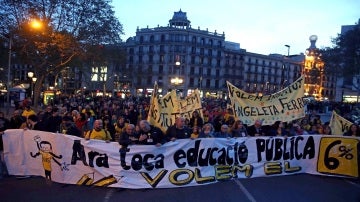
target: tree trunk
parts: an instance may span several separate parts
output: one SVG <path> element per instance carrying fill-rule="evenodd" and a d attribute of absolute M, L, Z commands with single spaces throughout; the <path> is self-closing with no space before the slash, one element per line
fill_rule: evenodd
<path fill-rule="evenodd" d="M 34 86 L 34 92 L 33 96 L 34 101 L 33 105 L 36 110 L 39 106 L 38 105 L 41 98 L 40 99 L 41 90 L 42 92 L 42 87 L 45 76 L 40 76 L 40 78 L 38 78 Z"/>

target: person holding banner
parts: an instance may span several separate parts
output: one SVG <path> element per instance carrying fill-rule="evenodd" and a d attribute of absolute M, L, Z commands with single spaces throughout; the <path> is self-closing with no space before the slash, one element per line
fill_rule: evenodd
<path fill-rule="evenodd" d="M 127 124 L 124 131 L 121 134 L 119 138 L 118 142 L 121 146 L 124 150 L 125 149 L 130 145 L 138 144 L 139 142 L 139 138 L 138 134 L 135 133 L 135 126 L 132 124 Z"/>
<path fill-rule="evenodd" d="M 342 135 L 347 136 L 352 136 L 359 137 L 360 135 L 360 129 L 358 125 L 357 124 L 353 124 L 349 127 L 348 131 L 347 131 Z"/>
<path fill-rule="evenodd" d="M 125 160 L 126 154 L 129 150 L 128 146 L 131 145 L 140 143 L 139 142 L 139 138 L 137 134 L 135 132 L 135 126 L 132 124 L 127 124 L 124 131 L 120 134 L 118 141 L 118 142 L 121 147 L 119 150 L 120 156 L 121 165 L 123 168 L 127 167 Z"/>
<path fill-rule="evenodd" d="M 332 132 L 331 127 L 327 124 L 323 126 L 323 133 L 321 134 L 326 135 L 332 135 Z"/>
<path fill-rule="evenodd" d="M 292 125 L 290 129 L 289 135 L 292 136 L 305 135 L 309 135 L 307 131 L 305 129 L 301 128 L 301 127 L 297 121 L 293 121 Z"/>
<path fill-rule="evenodd" d="M 230 129 L 230 132 L 232 137 L 247 137 L 248 135 L 247 129 L 246 128 L 241 120 L 236 120 L 232 125 Z"/>
<path fill-rule="evenodd" d="M 231 138 L 231 134 L 229 132 L 229 128 L 227 124 L 223 124 L 221 127 L 220 131 L 215 133 L 214 136 L 216 138 Z"/>
<path fill-rule="evenodd" d="M 262 121 L 260 120 L 255 120 L 255 121 L 254 125 L 253 125 L 248 128 L 248 132 L 249 136 L 253 136 L 251 137 L 258 136 L 265 136 L 265 131 L 262 126 Z"/>
<path fill-rule="evenodd" d="M 6 118 L 5 117 L 3 112 L 0 112 L 0 180 L 3 176 L 7 176 L 8 174 L 8 173 L 5 162 L 4 155 L 4 150 L 2 136 L 4 133 L 4 131 L 8 129 L 10 121 Z"/>
<path fill-rule="evenodd" d="M 117 119 L 116 123 L 114 124 L 115 132 L 114 138 L 118 143 L 121 134 L 125 131 L 127 126 L 129 123 L 129 121 L 126 121 L 124 117 L 123 116 L 119 116 Z"/>
<path fill-rule="evenodd" d="M 157 127 L 152 125 L 146 120 L 141 120 L 139 124 L 140 129 L 139 134 L 139 140 L 138 144 L 147 145 L 153 145 L 160 146 L 165 142 L 164 139 L 164 135 L 160 128 Z"/>
<path fill-rule="evenodd" d="M 280 136 L 287 137 L 288 135 L 288 131 L 286 131 L 285 127 L 285 123 L 281 121 L 276 121 L 271 127 L 271 128 L 268 135 L 271 136 Z"/>
<path fill-rule="evenodd" d="M 190 138 L 191 133 L 192 133 L 190 129 L 185 125 L 185 118 L 183 117 L 177 117 L 175 121 L 175 124 L 169 127 L 168 128 L 166 131 L 166 137 L 167 141 L 174 141 L 177 139 L 183 139 Z"/>
<path fill-rule="evenodd" d="M 192 133 L 190 138 L 192 139 L 196 139 L 199 138 L 200 132 L 201 132 L 201 128 L 197 126 L 194 126 L 192 129 L 193 132 Z"/>
<path fill-rule="evenodd" d="M 206 123 L 203 127 L 198 137 L 199 138 L 213 138 L 214 136 L 214 128 L 212 124 L 210 123 Z"/>

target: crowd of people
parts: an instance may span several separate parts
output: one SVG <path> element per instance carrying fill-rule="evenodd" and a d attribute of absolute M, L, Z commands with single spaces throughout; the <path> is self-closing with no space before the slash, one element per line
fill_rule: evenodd
<path fill-rule="evenodd" d="M 261 120 L 256 120 L 254 124 L 249 126 L 245 125 L 241 120 L 236 119 L 231 109 L 227 107 L 229 103 L 225 100 L 221 99 L 207 98 L 203 99 L 201 113 L 194 111 L 189 119 L 182 117 L 177 118 L 174 125 L 171 126 L 164 132 L 159 128 L 150 124 L 146 119 L 149 108 L 150 98 L 129 97 L 125 99 L 107 98 L 84 99 L 84 97 L 78 96 L 73 96 L 69 98 L 65 98 L 58 103 L 45 106 L 38 110 L 32 108 L 31 101 L 28 100 L 15 109 L 10 119 L 5 118 L 3 112 L 0 112 L 0 134 L 9 129 L 24 129 L 46 131 L 53 133 L 60 133 L 85 138 L 86 140 L 95 139 L 103 140 L 107 142 L 118 142 L 123 150 L 126 150 L 127 146 L 132 144 L 153 145 L 159 146 L 169 141 L 175 141 L 176 139 L 217 138 L 229 138 L 263 136 L 292 136 L 314 134 L 333 135 L 328 122 L 323 123 L 318 114 L 317 106 L 309 104 L 307 109 L 309 113 L 305 117 L 301 119 L 289 122 L 276 121 L 272 126 L 264 126 Z M 342 135 L 353 136 L 360 136 L 360 130 L 358 124 L 354 124 Z M 348 106 L 338 105 L 332 105 L 331 108 L 339 111 L 339 113 L 345 112 Z M 0 151 L 3 152 L 3 145 L 2 138 L 0 138 Z M 3 158 L 0 163 L 4 163 Z"/>

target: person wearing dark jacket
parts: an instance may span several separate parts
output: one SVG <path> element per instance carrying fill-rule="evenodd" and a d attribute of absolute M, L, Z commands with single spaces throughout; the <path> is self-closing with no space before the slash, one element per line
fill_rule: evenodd
<path fill-rule="evenodd" d="M 3 145 L 2 136 L 4 133 L 4 131 L 8 129 L 7 127 L 9 126 L 9 120 L 4 117 L 4 113 L 2 112 L 0 112 L 0 178 L 4 177 L 2 176 L 4 175 L 8 175 L 8 173 L 4 159 L 3 149 Z"/>
<path fill-rule="evenodd" d="M 202 128 L 203 124 L 203 120 L 198 111 L 194 111 L 192 114 L 192 118 L 191 116 L 189 123 L 189 126 L 192 128 L 196 126 L 200 128 Z"/>
<path fill-rule="evenodd" d="M 183 117 L 179 117 L 175 119 L 175 124 L 169 127 L 166 132 L 166 137 L 167 141 L 174 141 L 177 139 L 183 139 L 190 138 L 190 136 L 192 132 L 185 124 L 185 118 Z"/>
<path fill-rule="evenodd" d="M 122 149 L 126 149 L 129 145 L 138 144 L 139 142 L 139 138 L 138 134 L 135 133 L 135 126 L 132 124 L 127 124 L 126 128 L 125 129 L 121 134 L 119 138 L 119 139 L 118 143 L 120 144 Z"/>
<path fill-rule="evenodd" d="M 62 122 L 62 118 L 59 114 L 59 109 L 57 108 L 53 108 L 52 112 L 52 116 L 48 117 L 47 120 L 44 120 L 47 126 L 46 131 L 55 133 L 57 132 L 61 132 L 60 130 L 60 126 Z"/>
<path fill-rule="evenodd" d="M 251 136 L 265 136 L 265 131 L 262 126 L 262 121 L 260 120 L 256 120 L 254 124 L 254 125 L 249 126 L 247 132 L 248 130 L 248 135 Z"/>
<path fill-rule="evenodd" d="M 146 120 L 141 120 L 139 124 L 140 129 L 139 134 L 139 144 L 150 145 L 154 145 L 159 146 L 166 142 L 164 140 L 164 135 L 160 128 L 156 127 L 152 125 Z"/>
<path fill-rule="evenodd" d="M 12 117 L 10 119 L 10 128 L 13 129 L 19 129 L 22 124 L 26 121 L 24 117 L 20 115 L 22 114 L 20 112 L 19 110 L 15 110 L 13 113 Z"/>
<path fill-rule="evenodd" d="M 35 130 L 44 131 L 44 128 L 43 124 L 40 123 L 39 120 L 38 116 L 33 114 L 31 115 L 29 115 L 27 119 L 28 119 L 28 121 L 30 128 L 27 129 Z"/>
<path fill-rule="evenodd" d="M 123 131 L 119 137 L 119 138 L 118 142 L 121 147 L 119 150 L 120 156 L 121 166 L 125 169 L 129 169 L 130 167 L 131 166 L 127 166 L 125 161 L 126 153 L 127 152 L 129 151 L 128 146 L 134 144 L 138 144 L 138 136 L 135 132 L 135 126 L 132 124 L 127 124 L 124 131 Z"/>
<path fill-rule="evenodd" d="M 227 124 L 223 124 L 221 127 L 220 131 L 219 132 L 215 132 L 214 137 L 217 138 L 230 138 L 232 137 L 230 133 L 229 132 L 229 128 Z"/>
<path fill-rule="evenodd" d="M 64 116 L 63 118 L 62 116 L 61 131 L 64 135 L 65 134 L 71 135 L 79 137 L 82 137 L 82 133 L 80 129 L 79 130 L 73 121 L 73 120 L 71 116 Z"/>

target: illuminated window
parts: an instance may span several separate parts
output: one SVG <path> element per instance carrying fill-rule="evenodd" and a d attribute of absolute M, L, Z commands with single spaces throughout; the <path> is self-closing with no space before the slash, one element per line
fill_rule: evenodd
<path fill-rule="evenodd" d="M 103 66 L 99 67 L 92 67 L 92 70 L 91 81 L 106 81 L 107 77 L 107 68 L 106 66 Z"/>

